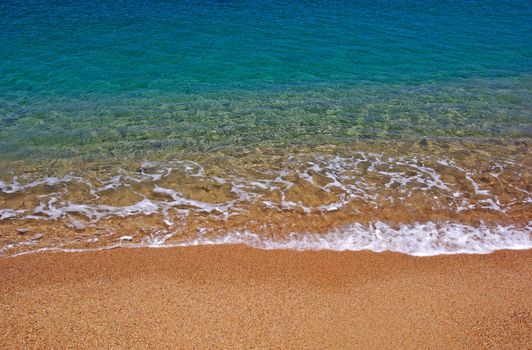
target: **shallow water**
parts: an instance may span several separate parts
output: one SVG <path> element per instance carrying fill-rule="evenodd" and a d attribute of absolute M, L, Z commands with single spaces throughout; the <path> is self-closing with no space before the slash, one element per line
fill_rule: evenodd
<path fill-rule="evenodd" d="M 527 1 L 499 2 L 345 2 L 239 2 L 202 1 L 186 3 L 132 1 L 119 4 L 79 2 L 5 1 L 0 4 L 0 114 L 0 255 L 48 249 L 96 249 L 118 246 L 244 243 L 264 248 L 391 250 L 420 255 L 527 248 L 532 246 L 532 200 L 530 187 L 532 120 L 532 6 Z"/>

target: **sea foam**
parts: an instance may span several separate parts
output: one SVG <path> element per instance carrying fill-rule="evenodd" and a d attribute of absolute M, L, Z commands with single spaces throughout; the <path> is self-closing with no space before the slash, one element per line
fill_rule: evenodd
<path fill-rule="evenodd" d="M 93 246 L 97 248 L 201 245 L 216 244 L 243 244 L 262 249 L 391 251 L 420 256 L 461 253 L 485 253 L 500 249 L 526 249 L 532 247 L 532 224 L 521 216 L 531 202 L 532 196 L 515 165 L 494 161 L 484 165 L 484 170 L 461 166 L 453 158 L 412 156 L 392 157 L 372 152 L 356 152 L 349 157 L 336 154 L 289 155 L 275 167 L 267 166 L 246 177 L 231 169 L 214 175 L 212 167 L 187 160 L 175 160 L 158 163 L 145 161 L 137 171 L 120 170 L 105 179 L 91 179 L 71 175 L 33 179 L 14 177 L 9 181 L 0 181 L 0 196 L 5 199 L 0 212 L 0 223 L 13 225 L 15 221 L 44 222 L 48 225 L 65 225 L 73 231 L 60 237 L 44 237 L 37 245 L 21 236 L 4 238 L 0 253 L 10 255 L 22 251 L 69 250 Z M 112 218 L 128 218 L 137 216 L 141 224 L 146 216 L 157 217 L 145 226 L 106 226 Z M 128 194 L 128 201 L 113 202 L 113 196 Z M 84 194 L 77 197 L 71 194 L 71 189 L 84 189 Z M 331 217 L 337 214 L 343 221 L 331 224 Z M 106 237 L 92 236 L 98 229 L 105 232 Z M 188 218 L 197 221 L 187 232 Z M 486 223 L 473 224 L 472 215 Z M 399 220 L 389 213 L 391 207 L 398 214 Z M 423 221 L 432 214 L 438 221 Z M 316 224 L 328 220 L 327 227 Z M 504 191 L 512 193 L 510 201 Z M 316 225 L 306 225 L 307 219 Z M 515 213 L 516 221 L 510 220 Z M 427 201 L 419 205 L 420 199 Z"/>
<path fill-rule="evenodd" d="M 211 237 L 200 235 L 193 239 L 168 241 L 176 236 L 173 233 L 166 231 L 157 236 L 145 237 L 139 242 L 133 243 L 134 236 L 121 236 L 117 242 L 100 248 L 81 248 L 49 247 L 13 254 L 17 255 L 47 251 L 78 252 L 104 250 L 118 248 L 163 248 L 220 245 L 242 245 L 265 250 L 276 250 L 280 249 L 302 251 L 318 251 L 322 250 L 339 251 L 350 251 L 395 252 L 415 256 L 429 256 L 459 254 L 485 254 L 500 250 L 522 250 L 532 248 L 532 221 L 523 227 L 497 225 L 492 227 L 483 224 L 478 227 L 451 222 L 439 223 L 427 222 L 393 227 L 380 221 L 369 225 L 356 223 L 324 234 L 312 233 L 293 233 L 282 238 L 271 238 L 248 231 L 235 231 L 222 235 Z"/>

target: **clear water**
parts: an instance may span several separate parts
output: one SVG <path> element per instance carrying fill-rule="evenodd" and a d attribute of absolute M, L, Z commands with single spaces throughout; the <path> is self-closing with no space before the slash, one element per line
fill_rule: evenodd
<path fill-rule="evenodd" d="M 15 232 L 15 227 L 55 224 L 60 232 L 38 242 L 40 248 L 82 246 L 103 232 L 112 238 L 99 240 L 107 245 L 121 235 L 118 225 L 101 222 L 116 217 L 142 216 L 144 224 L 121 229 L 141 240 L 149 236 L 195 239 L 194 232 L 209 231 L 215 241 L 235 232 L 252 231 L 271 238 L 271 232 L 290 233 L 279 223 L 292 220 L 298 234 L 331 232 L 347 225 L 413 225 L 417 222 L 445 227 L 473 227 L 518 225 L 519 247 L 530 243 L 531 204 L 529 147 L 532 135 L 532 3 L 528 1 L 237 1 L 57 1 L 3 0 L 0 5 L 0 245 L 17 250 L 34 249 L 35 244 Z M 164 185 L 186 202 L 160 198 L 160 178 L 146 177 L 142 163 L 160 164 L 151 174 L 159 174 L 180 158 L 205 168 L 206 176 L 184 172 Z M 378 151 L 382 168 L 334 168 L 334 156 L 353 157 Z M 304 227 L 314 209 L 340 202 L 345 216 L 322 212 L 323 227 Z M 269 231 L 226 219 L 234 213 L 224 204 L 238 197 L 238 214 L 276 228 Z M 356 201 L 354 182 L 361 180 L 369 186 L 360 190 L 377 193 L 385 199 Z M 390 198 L 407 203 L 392 215 L 360 216 L 376 208 L 391 208 Z M 302 170 L 305 162 L 332 157 L 329 164 L 311 173 Z M 417 192 L 435 199 L 422 210 L 414 210 Z M 215 203 L 225 215 L 215 219 L 205 214 L 204 206 Z M 444 182 L 427 187 L 426 177 L 441 176 Z M 336 196 L 334 200 L 322 194 L 309 199 L 306 191 L 321 191 Z M 83 222 L 83 228 L 64 233 L 74 222 Z M 92 215 L 102 209 L 109 214 L 96 221 Z M 177 223 L 190 227 L 186 234 L 175 230 Z M 440 161 L 454 166 L 435 168 L 429 164 Z M 259 177 L 269 171 L 278 174 L 272 180 Z M 146 200 L 158 207 L 134 207 Z M 297 195 L 289 201 L 284 199 L 295 187 Z M 425 234 L 412 228 L 412 237 Z M 335 185 L 320 183 L 322 176 Z M 389 249 L 411 252 L 395 245 Z M 212 191 L 214 184 L 228 187 Z M 147 217 L 160 214 L 159 222 Z M 397 172 L 405 176 L 396 184 Z M 273 217 L 271 210 L 284 213 Z"/>
<path fill-rule="evenodd" d="M 132 1 L 125 2 L 87 1 L 7 1 L 0 4 L 2 57 L 2 94 L 73 96 L 112 94 L 132 96 L 154 93 L 212 91 L 231 88 L 262 89 L 313 85 L 358 84 L 365 81 L 412 84 L 461 78 L 511 76 L 530 73 L 532 50 L 530 46 L 532 6 L 529 1 L 331 1 L 326 4 L 315 1 Z"/>

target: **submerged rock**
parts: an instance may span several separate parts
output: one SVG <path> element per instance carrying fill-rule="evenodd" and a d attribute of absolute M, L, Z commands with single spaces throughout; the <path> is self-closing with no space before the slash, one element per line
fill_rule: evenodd
<path fill-rule="evenodd" d="M 19 227 L 21 228 L 16 228 L 17 233 L 22 235 L 27 233 L 31 230 L 30 229 L 23 227 Z"/>

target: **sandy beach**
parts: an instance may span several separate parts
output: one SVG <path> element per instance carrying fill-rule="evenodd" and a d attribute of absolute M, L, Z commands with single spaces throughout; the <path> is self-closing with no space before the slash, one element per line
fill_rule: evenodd
<path fill-rule="evenodd" d="M 267 1 L 91 1 L 1 0 L 0 5 L 0 313 L 0 350 L 21 349 L 399 349 L 532 349 L 532 1 Z"/>
<path fill-rule="evenodd" d="M 392 253 L 311 251 L 301 252 L 283 250 L 267 251 L 240 246 L 202 246 L 198 247 L 153 249 L 121 249 L 87 253 L 40 253 L 0 259 L 0 349 L 43 349 L 62 348 L 91 349 L 223 348 L 352 349 L 470 349 L 474 348 L 525 349 L 532 346 L 531 251 L 501 251 L 486 255 L 463 255 L 428 257 L 415 257 Z"/>

